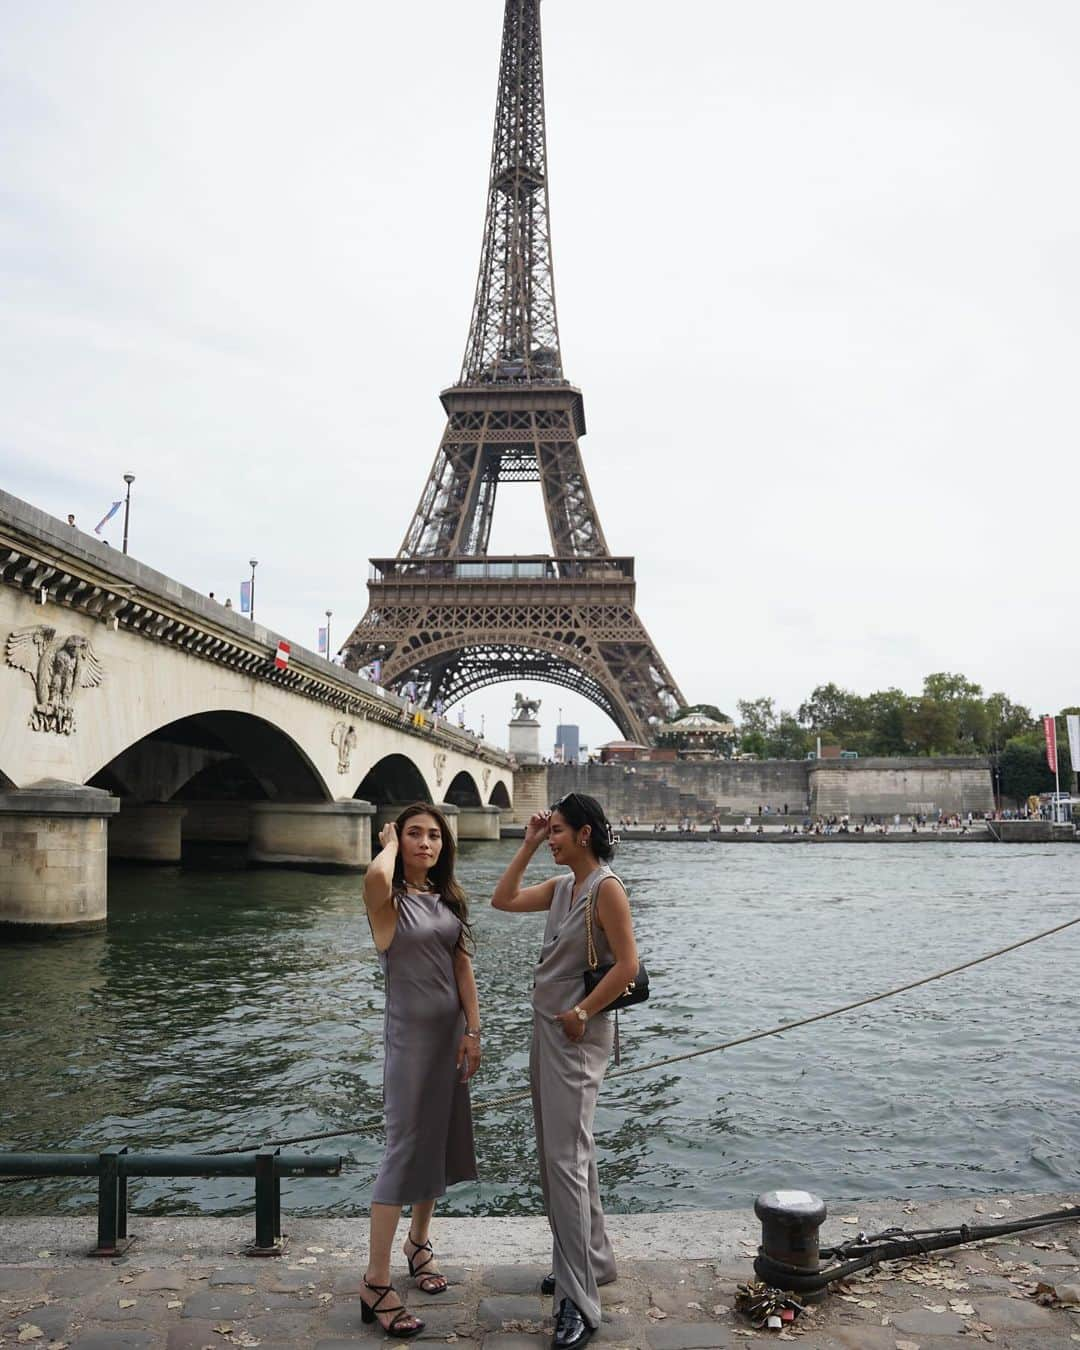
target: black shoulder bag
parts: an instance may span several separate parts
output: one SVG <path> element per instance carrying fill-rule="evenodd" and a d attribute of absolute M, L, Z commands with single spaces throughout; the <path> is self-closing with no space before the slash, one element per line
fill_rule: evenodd
<path fill-rule="evenodd" d="M 607 965 L 601 965 L 597 959 L 597 945 L 593 939 L 593 896 L 606 877 L 602 877 L 585 898 L 585 933 L 588 965 L 585 970 L 585 993 L 586 999 L 607 973 L 614 970 L 614 961 L 607 961 Z M 644 1003 L 649 995 L 649 973 L 642 962 L 637 969 L 637 973 L 617 998 L 602 1008 L 601 1012 L 616 1012 L 622 1008 L 633 1007 L 633 1003 Z M 614 872 L 609 872 L 606 876 L 614 876 Z"/>

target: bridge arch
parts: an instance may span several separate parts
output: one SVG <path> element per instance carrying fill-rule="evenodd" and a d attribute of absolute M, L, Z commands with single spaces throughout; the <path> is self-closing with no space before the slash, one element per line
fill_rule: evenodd
<path fill-rule="evenodd" d="M 353 796 L 371 802 L 377 806 L 406 805 L 415 801 L 433 802 L 432 795 L 422 773 L 412 760 L 400 753 L 390 753 L 379 760 L 368 770 Z"/>
<path fill-rule="evenodd" d="M 98 768 L 87 781 L 91 786 L 102 786 L 120 796 L 147 802 L 167 802 L 173 800 L 238 800 L 327 801 L 332 799 L 322 777 L 300 745 L 276 724 L 252 714 L 228 710 L 195 713 L 164 724 L 148 732 Z"/>
<path fill-rule="evenodd" d="M 385 668 L 383 678 L 388 685 L 407 679 L 415 680 L 419 686 L 438 693 L 448 708 L 477 690 L 499 683 L 547 683 L 573 690 L 602 710 L 628 739 L 639 740 L 647 733 L 643 723 L 612 679 L 609 666 L 592 651 L 588 638 L 569 627 L 565 634 L 530 633 L 524 642 L 520 630 L 486 636 L 482 645 L 466 645 L 461 635 L 437 636 L 422 645 L 401 650 Z"/>
<path fill-rule="evenodd" d="M 444 797 L 445 802 L 461 807 L 470 808 L 480 807 L 483 803 L 479 787 L 474 777 L 466 770 L 462 770 L 451 780 Z"/>
<path fill-rule="evenodd" d="M 489 805 L 497 806 L 502 810 L 510 810 L 512 806 L 510 796 L 505 784 L 500 780 L 495 783 L 491 791 L 489 798 Z"/>

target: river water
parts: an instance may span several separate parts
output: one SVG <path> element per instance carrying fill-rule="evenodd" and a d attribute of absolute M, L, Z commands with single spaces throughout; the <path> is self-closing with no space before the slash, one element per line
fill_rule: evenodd
<path fill-rule="evenodd" d="M 108 929 L 92 936 L 0 945 L 0 1149 L 94 1150 L 111 1142 L 149 1149 L 204 1149 L 337 1129 L 344 1138 L 304 1147 L 347 1152 L 355 1161 L 340 1178 L 285 1183 L 282 1203 L 290 1213 L 363 1213 L 380 1152 L 381 1060 L 382 987 L 356 877 L 244 870 L 224 851 L 198 868 L 113 871 Z M 602 1188 L 611 1212 L 744 1207 L 764 1188 L 806 1186 L 833 1202 L 974 1192 L 1057 1191 L 1080 1186 L 1080 996 L 1080 927 L 914 992 L 798 1031 L 606 1085 L 597 1118 Z M 872 845 L 799 848 L 645 842 L 625 843 L 616 867 L 629 886 L 640 947 L 653 975 L 654 998 L 621 1017 L 624 1067 L 798 1018 L 929 974 L 1080 914 L 1080 849 L 1074 846 Z M 486 903 L 515 844 L 464 844 L 459 871 L 473 898 L 486 1058 L 473 1092 L 474 1104 L 526 1084 L 531 972 L 544 917 L 498 914 Z M 540 1212 L 528 1103 L 476 1115 L 481 1181 L 454 1189 L 443 1208 L 457 1214 Z M 131 1201 L 141 1213 L 251 1213 L 251 1180 L 184 1179 L 135 1182 Z M 90 1210 L 95 1192 L 86 1182 L 43 1180 L 0 1185 L 0 1213 L 19 1214 Z M 529 875 L 547 875 L 544 856 Z"/>

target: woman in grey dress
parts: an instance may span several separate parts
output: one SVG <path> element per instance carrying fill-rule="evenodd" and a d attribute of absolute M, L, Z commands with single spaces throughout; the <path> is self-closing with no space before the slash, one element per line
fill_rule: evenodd
<path fill-rule="evenodd" d="M 471 938 L 465 896 L 454 877 L 455 844 L 443 813 L 426 803 L 415 803 L 380 832 L 381 850 L 363 879 L 365 906 L 385 979 L 384 1068 L 385 1154 L 374 1184 L 370 1221 L 369 1260 L 361 1296 L 364 1322 L 378 1321 L 387 1335 L 404 1338 L 416 1335 L 425 1325 L 406 1311 L 390 1280 L 391 1251 L 403 1204 L 411 1205 L 411 1220 L 403 1251 L 416 1287 L 426 1294 L 442 1293 L 448 1285 L 436 1265 L 429 1233 L 436 1200 L 454 1183 L 477 1178 L 468 1083 L 480 1064 L 479 1000 L 470 957 Z"/>
<path fill-rule="evenodd" d="M 555 1320 L 554 1350 L 576 1350 L 588 1341 L 602 1320 L 597 1285 L 615 1280 L 615 1264 L 601 1206 L 592 1126 L 596 1100 L 612 1046 L 613 1029 L 605 1009 L 638 974 L 638 958 L 629 904 L 623 886 L 607 865 L 614 851 L 614 833 L 598 801 L 584 794 L 570 793 L 547 812 L 536 813 L 528 823 L 523 844 L 496 887 L 492 902 L 496 909 L 515 912 L 548 911 L 543 942 L 534 977 L 530 1075 L 542 1190 L 553 1237 L 553 1272 L 544 1285 L 554 1294 Z M 570 871 L 530 887 L 521 886 L 528 862 L 545 840 L 555 861 Z M 586 998 L 582 975 L 587 963 L 586 898 L 590 896 L 594 943 L 599 964 L 614 966 Z"/>

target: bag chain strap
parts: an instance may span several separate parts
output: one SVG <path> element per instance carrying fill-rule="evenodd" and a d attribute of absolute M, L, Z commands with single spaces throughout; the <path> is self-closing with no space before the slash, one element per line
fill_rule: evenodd
<path fill-rule="evenodd" d="M 592 931 L 592 899 L 596 886 L 587 893 L 585 904 L 585 917 L 587 940 L 587 962 L 590 970 L 595 971 L 599 964 Z"/>

